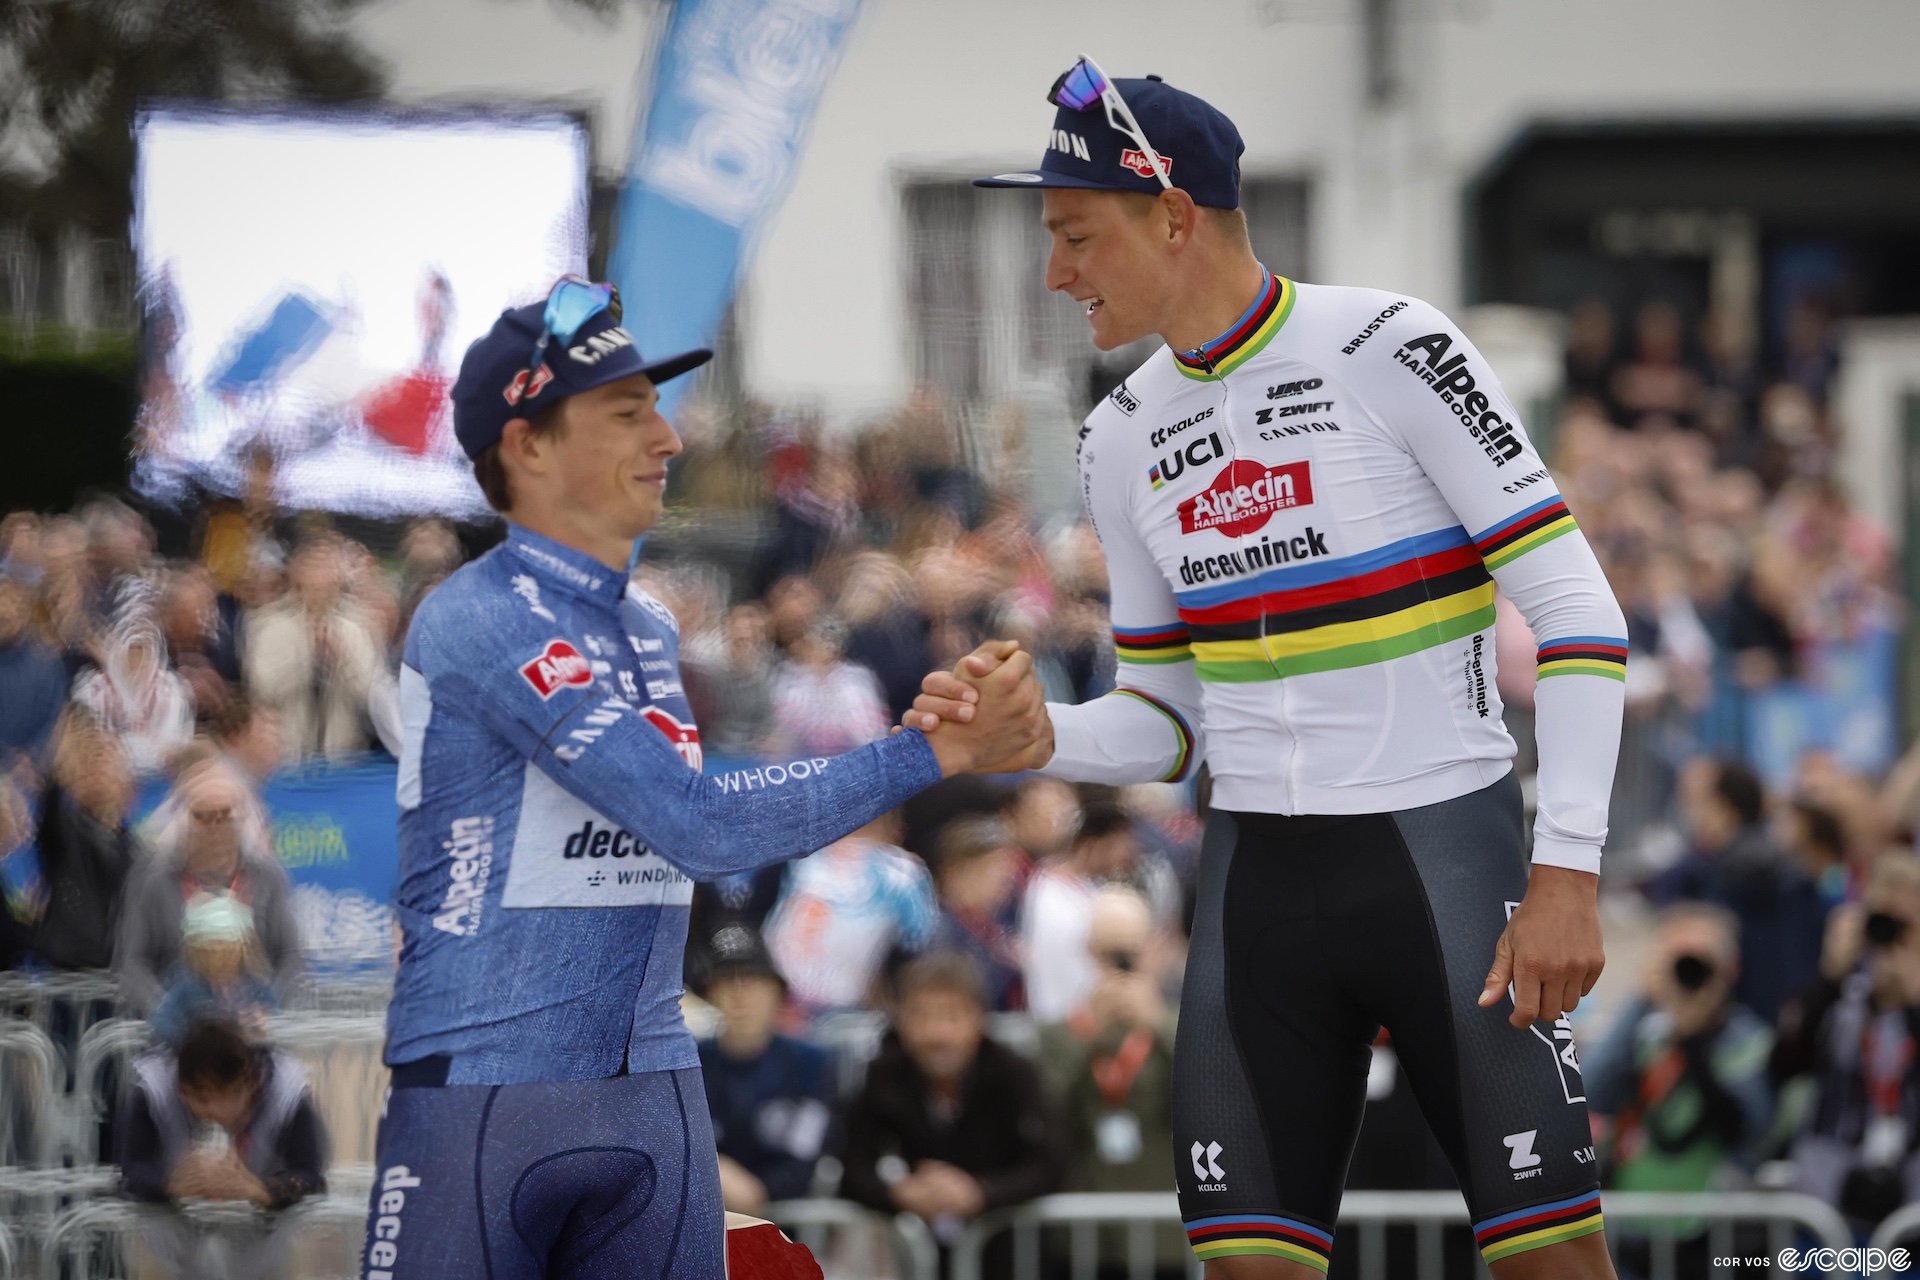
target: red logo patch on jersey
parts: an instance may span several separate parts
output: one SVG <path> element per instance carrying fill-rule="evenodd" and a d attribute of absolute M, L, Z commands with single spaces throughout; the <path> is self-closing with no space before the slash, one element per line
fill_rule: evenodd
<path fill-rule="evenodd" d="M 1220 471 L 1206 489 L 1179 504 L 1178 511 L 1183 534 L 1212 530 L 1233 538 L 1260 531 L 1278 511 L 1313 503 L 1309 464 L 1306 460 L 1269 467 L 1251 459 L 1235 459 Z"/>
<path fill-rule="evenodd" d="M 520 673 L 544 701 L 549 699 L 562 688 L 590 686 L 594 679 L 587 659 L 563 638 L 549 641 L 541 654 L 519 668 Z"/>
<path fill-rule="evenodd" d="M 641 714 L 672 743 L 683 759 L 695 772 L 703 768 L 703 750 L 696 725 L 681 722 L 672 715 L 656 706 L 649 705 L 641 709 Z"/>
<path fill-rule="evenodd" d="M 1120 160 L 1121 165 L 1144 178 L 1154 178 L 1154 168 L 1145 154 L 1139 149 L 1129 148 L 1124 150 Z M 1172 158 L 1162 151 L 1159 156 L 1164 166 L 1167 177 L 1171 178 Z"/>

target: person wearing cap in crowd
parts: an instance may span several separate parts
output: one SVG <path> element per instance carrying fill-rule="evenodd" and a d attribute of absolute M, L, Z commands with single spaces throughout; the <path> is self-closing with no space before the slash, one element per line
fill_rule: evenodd
<path fill-rule="evenodd" d="M 1600 568 L 1491 369 L 1455 324 L 1433 306 L 1398 293 L 1295 283 L 1255 258 L 1240 205 L 1240 133 L 1219 109 L 1156 78 L 1113 80 L 1083 56 L 1047 94 L 1056 111 L 1039 168 L 978 179 L 980 185 L 1038 191 L 1051 246 L 1044 283 L 1084 304 L 1095 346 L 1108 351 L 1155 334 L 1165 343 L 1095 408 L 1078 433 L 1082 490 L 1109 567 L 1118 688 L 1081 706 L 1051 705 L 1053 777 L 1116 784 L 1185 779 L 1204 754 L 1214 783 L 1176 1056 L 1175 1169 L 1190 1239 L 1212 1277 L 1245 1278 L 1323 1273 L 1365 1095 L 1369 1044 L 1383 1023 L 1467 1196 L 1481 1253 L 1499 1278 L 1610 1276 L 1593 1154 L 1568 1013 L 1596 981 L 1604 961 L 1596 889 L 1624 697 L 1625 623 Z M 1538 638 L 1538 799 L 1529 870 L 1514 744 L 1503 726 L 1494 655 L 1495 581 Z M 951 676 L 930 676 L 908 720 L 934 738 L 965 718 L 988 660 L 969 655 Z"/>
<path fill-rule="evenodd" d="M 723 1199 L 696 1048 L 679 1010 L 692 885 L 821 849 L 950 773 L 1021 761 L 1041 743 L 1046 723 L 1029 656 L 1010 643 L 982 649 L 1002 665 L 981 681 L 981 718 L 949 742 L 906 730 L 836 757 L 814 754 L 703 776 L 701 739 L 679 677 L 677 620 L 665 605 L 628 581 L 634 543 L 660 517 L 669 461 L 682 446 L 658 407 L 658 385 L 708 361 L 705 349 L 650 359 L 621 325 L 615 289 L 568 277 L 542 302 L 507 310 L 467 352 L 452 391 L 454 428 L 483 494 L 508 521 L 504 543 L 452 573 L 412 615 L 400 672 L 399 867 L 396 914 L 402 937 L 385 1054 L 393 1089 L 380 1124 L 362 1275 L 371 1280 L 488 1273 L 496 1279 L 630 1275 L 712 1278 L 723 1269 Z"/>
<path fill-rule="evenodd" d="M 788 990 L 761 939 L 747 926 L 735 923 L 719 928 L 708 945 L 709 968 L 702 994 L 723 1017 L 718 1035 L 700 1044 L 700 1061 L 718 1153 L 722 1196 L 728 1211 L 757 1214 L 768 1201 L 805 1197 L 812 1189 L 816 1165 L 835 1136 L 836 1091 L 832 1057 L 816 1046 L 775 1032 Z"/>
<path fill-rule="evenodd" d="M 193 1023 L 214 1017 L 232 1020 L 254 1039 L 265 1039 L 267 1016 L 277 1011 L 279 1002 L 270 986 L 258 975 L 258 950 L 251 909 L 231 894 L 199 892 L 188 902 L 182 918 L 181 960 L 165 996 L 149 1018 L 157 1042 L 177 1047 Z"/>
<path fill-rule="evenodd" d="M 142 1017 L 150 1015 L 166 994 L 167 982 L 182 955 L 186 908 L 200 894 L 227 894 L 251 910 L 250 923 L 273 987 L 284 997 L 303 969 L 299 935 L 292 909 L 292 887 L 285 870 L 273 854 L 255 797 L 223 760 L 204 759 L 184 770 L 160 810 L 167 819 L 152 837 L 155 854 L 136 867 L 126 882 L 115 941 L 113 965 L 123 996 Z"/>

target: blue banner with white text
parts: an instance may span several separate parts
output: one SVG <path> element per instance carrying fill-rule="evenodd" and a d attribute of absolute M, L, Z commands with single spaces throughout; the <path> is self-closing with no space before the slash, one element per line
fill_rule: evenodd
<path fill-rule="evenodd" d="M 825 82 L 836 64 L 860 0 L 677 0 L 661 45 L 649 108 L 636 138 L 618 216 L 618 234 L 609 274 L 622 292 L 625 326 L 648 359 L 712 345 L 760 226 L 784 196 Z M 663 398 L 670 407 L 692 382 L 687 378 L 663 388 Z"/>

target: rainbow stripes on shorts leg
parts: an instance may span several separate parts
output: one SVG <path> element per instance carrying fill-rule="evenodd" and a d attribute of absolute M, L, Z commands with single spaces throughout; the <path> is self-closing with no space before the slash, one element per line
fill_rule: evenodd
<path fill-rule="evenodd" d="M 1328 1270 L 1332 1241 L 1332 1233 L 1302 1221 L 1273 1215 L 1241 1214 L 1188 1220 L 1185 1225 L 1190 1244 L 1196 1256 L 1203 1261 L 1223 1257 L 1246 1255 L 1276 1256 L 1311 1267 L 1323 1273 Z"/>
<path fill-rule="evenodd" d="M 1600 1195 L 1595 1191 L 1580 1196 L 1533 1206 L 1493 1217 L 1474 1225 L 1476 1241 L 1487 1263 L 1524 1252 L 1599 1232 L 1603 1229 Z"/>
<path fill-rule="evenodd" d="M 1628 648 L 1627 639 L 1610 637 L 1575 636 L 1547 642 L 1538 647 L 1536 678 L 1576 674 L 1595 675 L 1624 682 Z"/>

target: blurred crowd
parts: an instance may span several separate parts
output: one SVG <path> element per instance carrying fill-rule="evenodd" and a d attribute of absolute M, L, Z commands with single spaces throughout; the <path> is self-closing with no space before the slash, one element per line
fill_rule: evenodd
<path fill-rule="evenodd" d="M 1795 1184 L 1867 1226 L 1920 1194 L 1920 765 L 1810 737 L 1783 770 L 1752 758 L 1754 700 L 1788 686 L 1819 688 L 1841 655 L 1900 626 L 1889 536 L 1850 508 L 1834 477 L 1833 358 L 1817 307 L 1796 310 L 1781 351 L 1762 361 L 1711 313 L 1695 333 L 1659 301 L 1622 318 L 1593 301 L 1572 312 L 1562 406 L 1536 433 L 1629 618 L 1628 721 L 1605 889 L 1620 911 L 1647 922 L 1631 1000 L 1609 1026 L 1581 1025 L 1597 1148 L 1611 1186 L 1672 1190 Z M 803 861 L 698 887 L 687 974 L 729 1207 L 820 1193 L 920 1215 L 947 1242 L 975 1214 L 1053 1190 L 1170 1190 L 1169 1083 L 1189 906 L 1208 786 L 1075 787 L 1040 777 L 952 780 Z M 270 1090 L 273 1058 L 234 1059 L 232 1043 L 256 1044 L 299 971 L 301 950 L 261 788 L 282 767 L 398 749 L 396 674 L 408 619 L 424 594 L 497 535 L 427 519 L 371 531 L 274 506 L 272 457 L 261 452 L 244 495 L 209 501 L 183 524 L 103 496 L 62 517 L 13 512 L 0 521 L 0 956 L 17 969 L 111 969 L 177 1062 Z M 927 394 L 858 434 L 764 412 L 688 409 L 668 517 L 634 575 L 680 619 L 684 681 L 710 759 L 841 752 L 887 733 L 922 679 L 989 637 L 1015 637 L 1033 651 L 1050 699 L 1081 702 L 1112 687 L 1104 562 L 1085 522 L 1038 522 L 1023 501 L 1017 422 L 969 430 Z M 1419 1186 L 1444 1181 L 1425 1133 L 1390 1125 L 1394 1075 L 1380 1072 L 1354 1185 Z M 1532 637 L 1504 602 L 1498 626 L 1501 689 L 1526 773 L 1532 769 Z M 701 533 L 741 523 L 758 531 L 745 551 Z M 133 801 L 143 786 L 166 797 L 136 824 Z"/>

